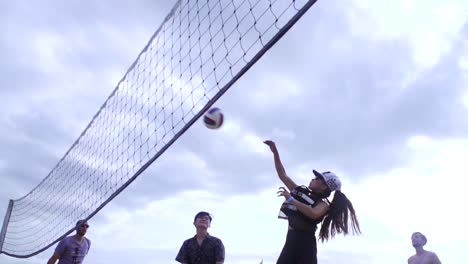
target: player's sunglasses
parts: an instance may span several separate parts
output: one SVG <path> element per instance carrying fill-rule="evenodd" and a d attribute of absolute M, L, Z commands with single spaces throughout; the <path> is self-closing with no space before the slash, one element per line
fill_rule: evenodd
<path fill-rule="evenodd" d="M 89 225 L 87 224 L 81 224 L 80 227 L 90 228 L 89 227 Z"/>
<path fill-rule="evenodd" d="M 314 180 L 318 180 L 325 181 L 323 177 L 317 176 L 315 176 Z"/>

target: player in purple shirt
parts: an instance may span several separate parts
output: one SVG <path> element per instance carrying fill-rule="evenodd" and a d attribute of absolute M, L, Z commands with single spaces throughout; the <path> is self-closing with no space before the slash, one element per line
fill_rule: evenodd
<path fill-rule="evenodd" d="M 68 236 L 59 242 L 52 257 L 48 260 L 47 264 L 55 264 L 57 260 L 59 260 L 58 264 L 82 264 L 84 258 L 88 253 L 90 248 L 91 242 L 85 235 L 89 227 L 88 223 L 84 220 L 79 220 L 76 224 L 76 234 L 72 236 Z"/>

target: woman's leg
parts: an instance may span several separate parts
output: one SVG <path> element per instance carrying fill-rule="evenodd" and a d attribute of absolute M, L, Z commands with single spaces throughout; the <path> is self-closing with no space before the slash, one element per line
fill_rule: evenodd
<path fill-rule="evenodd" d="M 301 233 L 300 237 L 296 238 L 297 243 L 296 250 L 297 256 L 296 263 L 299 264 L 317 264 L 317 248 L 315 235 L 312 233 L 303 232 L 305 233 Z"/>
<path fill-rule="evenodd" d="M 277 261 L 277 264 L 295 264 L 295 238 L 294 231 L 290 230 L 289 229 L 286 239 L 285 244 L 279 257 Z"/>

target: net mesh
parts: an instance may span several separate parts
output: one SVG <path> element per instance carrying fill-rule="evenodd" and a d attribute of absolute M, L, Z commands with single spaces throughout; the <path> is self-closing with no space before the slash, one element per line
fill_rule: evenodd
<path fill-rule="evenodd" d="M 300 18 L 315 1 L 258 0 L 184 1 L 177 2 L 171 11 L 85 130 L 43 181 L 27 195 L 20 199 L 11 201 L 3 226 L 0 243 L 1 252 L 14 257 L 29 257 L 44 250 L 71 232 L 77 219 L 89 219 L 116 196 L 156 159 L 185 131 Z"/>

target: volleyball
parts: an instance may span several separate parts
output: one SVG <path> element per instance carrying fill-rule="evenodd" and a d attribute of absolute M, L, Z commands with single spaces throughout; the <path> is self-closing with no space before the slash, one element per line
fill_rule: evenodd
<path fill-rule="evenodd" d="M 203 119 L 205 126 L 209 128 L 210 129 L 217 129 L 221 127 L 222 126 L 224 117 L 222 111 L 218 108 L 214 107 L 214 108 L 209 109 L 205 114 Z"/>

